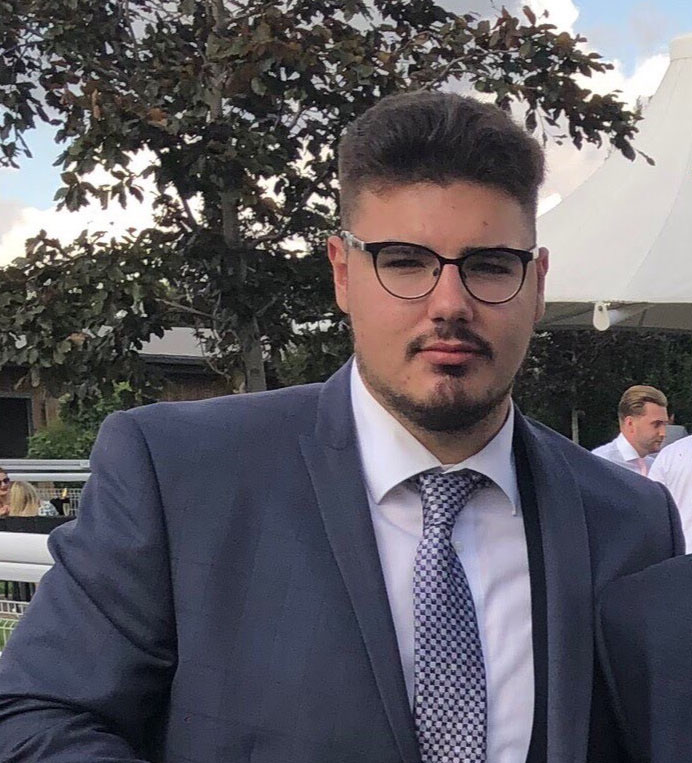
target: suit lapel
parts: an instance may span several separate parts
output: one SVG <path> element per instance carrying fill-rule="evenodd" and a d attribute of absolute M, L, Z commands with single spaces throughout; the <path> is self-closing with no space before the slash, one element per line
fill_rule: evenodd
<path fill-rule="evenodd" d="M 349 595 L 371 664 L 377 687 L 404 763 L 419 763 L 420 759 L 413 721 L 409 706 L 394 627 L 363 481 L 350 400 L 350 362 L 325 384 L 320 397 L 315 434 L 301 436 L 301 449 L 311 478 L 329 542 Z"/>
<path fill-rule="evenodd" d="M 582 501 L 573 473 L 565 458 L 539 429 L 518 415 L 516 419 L 516 436 L 521 438 L 532 474 L 542 538 L 546 588 L 548 659 L 547 760 L 565 763 L 581 763 L 586 760 L 592 691 L 593 659 L 593 601 L 589 544 Z"/>

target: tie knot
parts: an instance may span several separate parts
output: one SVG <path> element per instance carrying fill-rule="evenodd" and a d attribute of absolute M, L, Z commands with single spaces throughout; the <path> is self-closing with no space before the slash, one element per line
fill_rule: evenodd
<path fill-rule="evenodd" d="M 446 525 L 450 532 L 459 514 L 476 490 L 491 485 L 492 481 L 484 475 L 469 469 L 447 473 L 433 472 L 424 472 L 413 478 L 418 487 L 421 497 L 423 509 L 424 530 L 431 526 Z"/>

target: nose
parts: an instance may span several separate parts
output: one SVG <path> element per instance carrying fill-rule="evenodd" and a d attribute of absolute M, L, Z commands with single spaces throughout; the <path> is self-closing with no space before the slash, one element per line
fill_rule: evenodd
<path fill-rule="evenodd" d="M 475 301 L 466 288 L 461 279 L 459 268 L 447 263 L 442 269 L 438 283 L 428 297 L 428 316 L 435 321 L 450 321 L 455 320 L 470 321 L 473 316 L 475 307 Z"/>

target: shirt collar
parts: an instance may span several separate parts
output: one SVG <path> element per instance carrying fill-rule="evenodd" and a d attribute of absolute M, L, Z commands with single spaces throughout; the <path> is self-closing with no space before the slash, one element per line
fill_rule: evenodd
<path fill-rule="evenodd" d="M 454 465 L 444 465 L 426 448 L 375 399 L 365 386 L 354 361 L 351 372 L 351 399 L 358 442 L 366 486 L 373 500 L 379 505 L 390 490 L 420 472 L 436 468 L 445 471 L 453 471 L 465 468 L 473 469 L 489 477 L 507 496 L 515 514 L 520 503 L 512 446 L 514 423 L 513 406 L 501 429 L 483 449 L 466 460 Z"/>
<path fill-rule="evenodd" d="M 624 461 L 638 460 L 640 457 L 636 450 L 629 442 L 621 432 L 616 439 L 616 445 Z"/>

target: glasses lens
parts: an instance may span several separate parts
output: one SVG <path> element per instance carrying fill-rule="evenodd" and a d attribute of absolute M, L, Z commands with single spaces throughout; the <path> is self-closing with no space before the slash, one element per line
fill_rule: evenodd
<path fill-rule="evenodd" d="M 483 250 L 469 255 L 463 259 L 461 269 L 464 282 L 469 292 L 479 300 L 492 303 L 499 303 L 510 299 L 515 296 L 521 287 L 524 275 L 523 263 L 518 255 L 500 250 Z"/>
<path fill-rule="evenodd" d="M 397 245 L 384 246 L 379 252 L 376 261 L 377 275 L 383 287 L 393 295 L 405 298 L 421 296 L 429 292 L 435 285 L 439 275 L 440 264 L 435 255 L 414 245 Z"/>
<path fill-rule="evenodd" d="M 9 484 L 10 482 L 10 478 L 6 477 L 2 479 L 1 478 L 0 483 L 5 484 Z"/>

